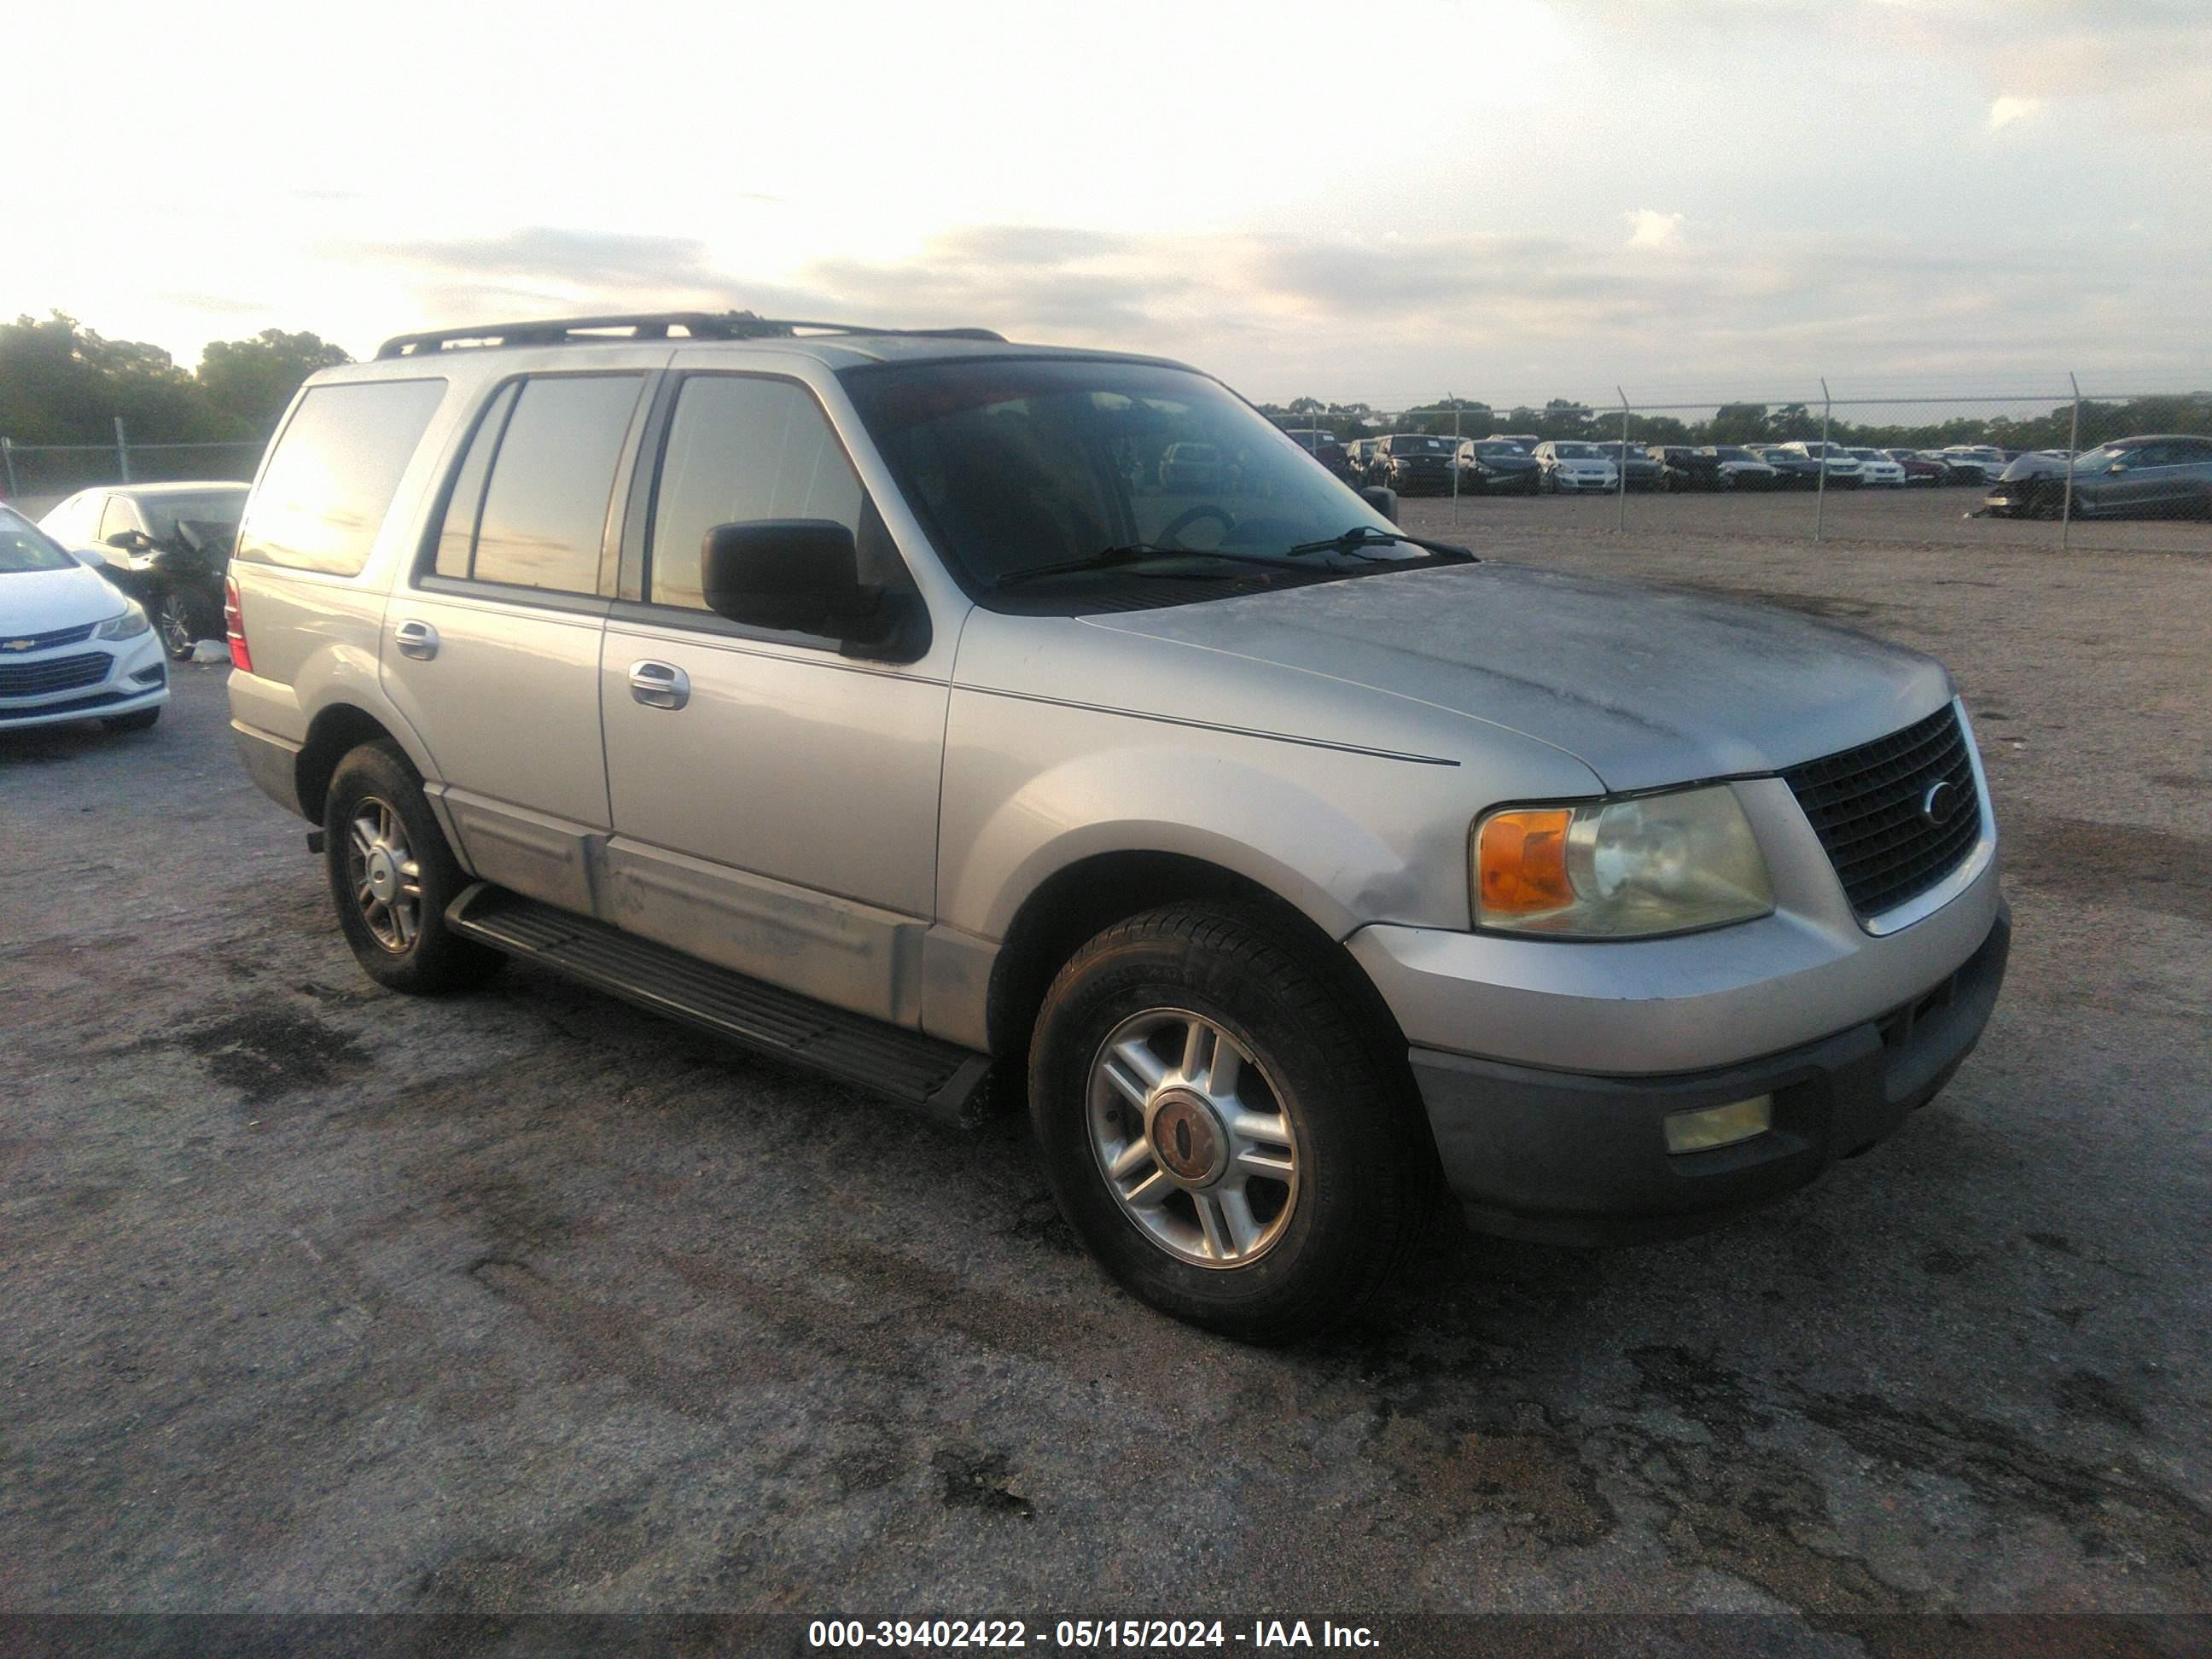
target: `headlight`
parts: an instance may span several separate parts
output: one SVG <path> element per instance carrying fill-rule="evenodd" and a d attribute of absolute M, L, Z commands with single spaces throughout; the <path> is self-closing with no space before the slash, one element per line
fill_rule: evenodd
<path fill-rule="evenodd" d="M 1622 939 L 1677 933 L 1754 919 L 1773 910 L 1771 878 L 1750 825 L 1728 786 L 1716 786 L 1612 801 L 1500 810 L 1478 821 L 1470 837 L 1470 885 L 1475 925 L 1488 929 L 1561 938 Z"/>
<path fill-rule="evenodd" d="M 105 640 L 127 639 L 146 633 L 150 625 L 143 606 L 131 600 L 124 612 L 105 622 L 97 629 L 95 637 Z"/>

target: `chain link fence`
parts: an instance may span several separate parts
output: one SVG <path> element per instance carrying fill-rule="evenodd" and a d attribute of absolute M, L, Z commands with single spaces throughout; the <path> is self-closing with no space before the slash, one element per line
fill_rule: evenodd
<path fill-rule="evenodd" d="M 1364 404 L 1299 404 L 1270 412 L 1304 444 L 1340 447 L 1352 482 L 1398 488 L 1408 526 L 1539 535 L 1603 531 L 1748 538 L 2212 551 L 2212 393 L 2137 393 L 2075 387 L 2055 394 L 1844 396 L 1818 382 L 1799 395 L 1755 401 L 1498 403 L 1459 399 L 1395 410 Z M 2100 447 L 2124 437 L 2196 434 L 2197 442 L 2133 458 L 2117 473 Z M 1454 463 L 1443 469 L 1415 453 L 1399 459 L 1392 439 L 1442 440 Z"/>
<path fill-rule="evenodd" d="M 120 484 L 200 480 L 251 481 L 264 449 L 264 441 L 150 444 L 131 443 L 119 420 L 114 442 L 83 445 L 21 444 L 0 435 L 0 479 L 9 503 L 35 518 L 66 496 L 85 489 Z"/>

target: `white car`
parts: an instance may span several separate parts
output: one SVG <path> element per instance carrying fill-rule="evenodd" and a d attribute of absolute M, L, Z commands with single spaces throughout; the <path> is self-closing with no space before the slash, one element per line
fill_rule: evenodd
<path fill-rule="evenodd" d="M 1878 449 L 1854 447 L 1845 452 L 1861 463 L 1859 479 L 1864 485 L 1902 488 L 1906 481 L 1906 472 L 1902 465 Z"/>
<path fill-rule="evenodd" d="M 1822 463 L 1825 477 L 1829 485 L 1856 489 L 1863 481 L 1862 463 L 1854 453 L 1838 445 L 1814 441 L 1796 441 L 1782 445 L 1783 448 Z"/>
<path fill-rule="evenodd" d="M 1618 488 L 1619 470 L 1611 453 L 1596 443 L 1571 441 L 1554 441 L 1540 443 L 1534 451 L 1540 467 L 1540 488 L 1546 494 L 1565 491 L 1608 491 Z"/>
<path fill-rule="evenodd" d="M 0 732 L 96 718 L 112 731 L 140 730 L 154 725 L 169 696 L 164 650 L 143 608 L 21 514 L 0 506 Z"/>

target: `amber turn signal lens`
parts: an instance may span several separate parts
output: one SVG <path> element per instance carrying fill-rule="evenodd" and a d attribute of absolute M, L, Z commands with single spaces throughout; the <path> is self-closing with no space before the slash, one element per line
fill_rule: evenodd
<path fill-rule="evenodd" d="M 1567 838 L 1572 813 L 1565 809 L 1499 811 L 1485 820 L 1480 829 L 1477 860 L 1482 911 L 1494 915 L 1528 915 L 1559 909 L 1572 902 L 1575 896 L 1567 873 Z"/>

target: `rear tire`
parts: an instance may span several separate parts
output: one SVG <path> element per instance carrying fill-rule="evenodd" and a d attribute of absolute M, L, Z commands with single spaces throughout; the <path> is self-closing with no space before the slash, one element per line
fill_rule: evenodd
<path fill-rule="evenodd" d="M 1405 1259 L 1433 1206 L 1435 1159 L 1407 1080 L 1391 1073 L 1383 1043 L 1358 1019 L 1340 983 L 1283 924 L 1254 907 L 1197 902 L 1162 907 L 1113 926 L 1086 943 L 1060 972 L 1043 1000 L 1031 1048 L 1030 1110 L 1048 1181 L 1073 1231 L 1122 1287 L 1165 1314 L 1255 1344 L 1291 1341 L 1323 1332 L 1366 1305 Z"/>
<path fill-rule="evenodd" d="M 434 995 L 483 983 L 504 964 L 503 955 L 452 933 L 446 925 L 444 909 L 467 884 L 422 792 L 419 777 L 402 750 L 388 740 L 362 745 L 343 757 L 332 776 L 324 809 L 325 866 L 341 928 L 364 973 L 393 990 Z"/>

